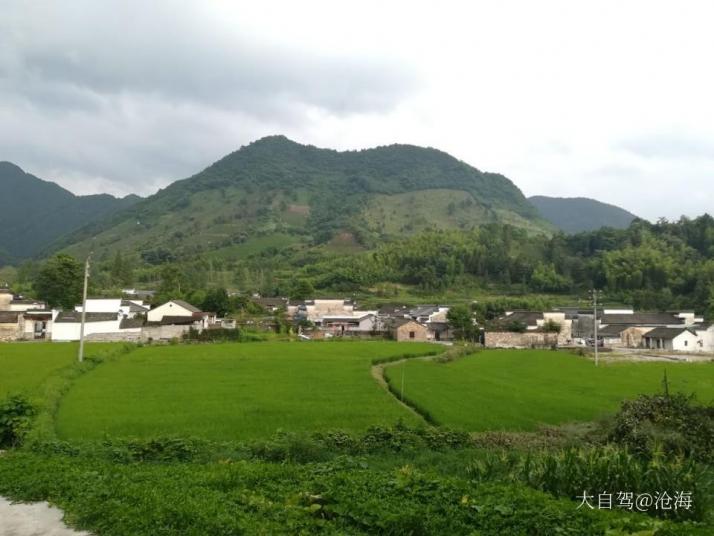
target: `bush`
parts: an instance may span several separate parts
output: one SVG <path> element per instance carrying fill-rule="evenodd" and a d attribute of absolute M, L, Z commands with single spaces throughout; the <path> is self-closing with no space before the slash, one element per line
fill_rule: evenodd
<path fill-rule="evenodd" d="M 35 407 L 25 397 L 18 395 L 10 397 L 0 404 L 0 447 L 14 447 L 19 445 L 29 430 L 31 425 L 32 418 L 37 412 Z"/>
<path fill-rule="evenodd" d="M 167 437 L 153 439 L 141 440 L 137 439 L 118 441 L 106 441 L 103 445 L 109 458 L 113 461 L 122 463 L 139 462 L 186 462 L 194 460 L 199 454 L 204 446 L 204 442 L 199 440 Z"/>
<path fill-rule="evenodd" d="M 627 450 L 613 446 L 581 449 L 571 448 L 558 451 L 522 455 L 514 453 L 489 453 L 483 458 L 469 464 L 466 469 L 467 474 L 476 482 L 504 481 L 509 482 L 520 482 L 558 497 L 574 499 L 585 491 L 597 497 L 601 493 L 609 493 L 616 497 L 618 492 L 646 493 L 653 494 L 665 491 L 672 495 L 678 491 L 692 492 L 692 496 L 697 498 L 691 509 L 668 510 L 654 509 L 646 511 L 650 515 L 684 520 L 688 519 L 699 520 L 704 519 L 708 505 L 704 500 L 705 478 L 694 461 L 681 458 L 669 459 L 658 457 L 651 460 L 642 460 Z"/>
<path fill-rule="evenodd" d="M 624 402 L 613 422 L 609 437 L 610 440 L 626 447 L 640 456 L 651 458 L 660 452 L 667 454 L 691 457 L 699 461 L 711 463 L 714 459 L 714 407 L 695 405 L 693 396 L 661 394 L 663 395 L 643 395 L 634 400 Z"/>
<path fill-rule="evenodd" d="M 187 341 L 214 342 L 251 342 L 264 340 L 262 337 L 252 334 L 247 333 L 242 330 L 221 328 L 215 329 L 205 329 L 201 331 L 191 327 L 188 332 L 184 333 L 183 338 Z"/>

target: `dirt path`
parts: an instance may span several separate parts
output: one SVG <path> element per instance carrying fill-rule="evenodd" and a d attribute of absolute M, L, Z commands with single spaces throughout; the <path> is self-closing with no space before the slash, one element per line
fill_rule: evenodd
<path fill-rule="evenodd" d="M 62 520 L 62 511 L 45 503 L 12 503 L 6 499 L 0 497 L 0 536 L 90 536 L 90 532 L 76 531 L 67 527 Z"/>
<path fill-rule="evenodd" d="M 415 408 L 404 401 L 391 390 L 387 381 L 384 375 L 384 368 L 398 365 L 410 360 L 423 360 L 427 361 L 442 357 L 443 354 L 436 355 L 431 355 L 405 358 L 372 366 L 370 371 L 377 384 L 383 389 L 400 405 L 425 423 L 430 426 L 431 424 L 427 418 Z"/>
<path fill-rule="evenodd" d="M 384 376 L 384 369 L 386 365 L 393 366 L 407 361 L 407 359 L 402 359 L 397 361 L 375 365 L 372 366 L 370 371 L 377 384 L 383 389 L 400 405 L 412 414 L 421 420 L 426 422 L 423 416 L 411 406 L 405 403 L 391 391 L 387 382 Z"/>

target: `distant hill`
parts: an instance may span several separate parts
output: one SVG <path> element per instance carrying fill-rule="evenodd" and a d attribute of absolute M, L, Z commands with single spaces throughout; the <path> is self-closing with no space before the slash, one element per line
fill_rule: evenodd
<path fill-rule="evenodd" d="M 32 257 L 41 253 L 52 243 L 61 236 L 76 230 L 93 221 L 103 219 L 119 210 L 131 206 L 141 198 L 132 195 L 121 200 L 109 195 L 77 196 L 54 183 L 43 180 L 24 172 L 20 167 L 8 162 L 0 162 L 0 265 Z"/>
<path fill-rule="evenodd" d="M 627 228 L 633 220 L 638 219 L 635 215 L 619 207 L 588 198 L 564 198 L 541 196 L 535 196 L 528 199 L 539 211 L 542 217 L 566 233 L 573 233 L 594 230 L 604 227 L 609 227 L 621 229 Z"/>
<path fill-rule="evenodd" d="M 86 227 L 62 242 L 69 252 L 79 255 L 87 251 L 90 237 L 96 251 L 137 251 L 148 262 L 156 263 L 176 257 L 188 257 L 208 251 L 217 252 L 225 258 L 237 257 L 248 251 L 255 253 L 263 249 L 279 250 L 299 243 L 320 244 L 340 250 L 374 246 L 381 239 L 415 233 L 427 229 L 468 229 L 484 223 L 509 223 L 538 232 L 548 232 L 552 230 L 514 184 L 502 175 L 482 172 L 438 150 L 407 145 L 394 145 L 363 150 L 342 152 L 299 144 L 281 136 L 270 136 L 254 142 L 228 155 L 194 176 L 177 182 L 111 218 Z"/>

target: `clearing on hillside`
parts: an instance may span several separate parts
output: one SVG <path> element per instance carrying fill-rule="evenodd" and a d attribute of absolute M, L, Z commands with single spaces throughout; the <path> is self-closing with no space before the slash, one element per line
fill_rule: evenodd
<path fill-rule="evenodd" d="M 696 394 L 699 401 L 708 403 L 714 400 L 714 363 L 691 364 L 658 362 L 648 363 L 603 363 L 597 369 L 591 360 L 560 352 L 531 350 L 486 350 L 447 364 L 430 361 L 413 360 L 385 368 L 385 375 L 395 388 L 400 389 L 403 372 L 405 384 L 404 396 L 430 414 L 438 424 L 471 431 L 500 430 L 533 430 L 540 424 L 559 424 L 575 421 L 589 421 L 617 410 L 623 399 L 634 398 L 640 394 L 660 392 L 665 368 L 668 376 L 670 390 Z"/>
<path fill-rule="evenodd" d="M 147 347 L 140 348 L 117 361 L 104 364 L 78 379 L 61 403 L 57 421 L 58 435 L 68 439 L 97 439 L 107 435 L 117 437 L 155 437 L 159 435 L 177 435 L 229 440 L 273 436 L 277 430 L 294 431 L 317 431 L 327 429 L 362 431 L 371 425 L 393 424 L 400 419 L 414 426 L 418 419 L 398 404 L 392 396 L 379 387 L 370 375 L 370 366 L 373 359 L 412 354 L 425 354 L 439 351 L 433 345 L 378 342 L 266 343 Z"/>

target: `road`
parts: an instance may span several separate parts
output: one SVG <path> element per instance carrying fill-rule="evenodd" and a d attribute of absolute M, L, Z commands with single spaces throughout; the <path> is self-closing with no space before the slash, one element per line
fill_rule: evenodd
<path fill-rule="evenodd" d="M 62 511 L 45 503 L 12 503 L 4 498 L 0 497 L 0 536 L 90 536 L 89 532 L 76 531 L 67 527 L 62 520 Z"/>

